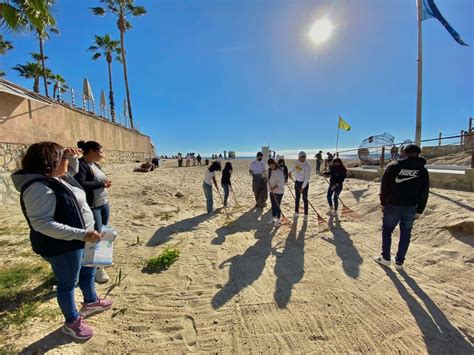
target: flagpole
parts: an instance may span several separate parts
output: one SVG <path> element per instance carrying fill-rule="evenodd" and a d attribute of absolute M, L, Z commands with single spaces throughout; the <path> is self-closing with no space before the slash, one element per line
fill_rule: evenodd
<path fill-rule="evenodd" d="M 338 151 L 338 147 L 339 133 L 340 129 L 339 127 L 339 123 L 338 126 L 337 134 L 336 149 L 336 155 Z"/>
<path fill-rule="evenodd" d="M 422 0 L 417 0 L 417 11 L 418 33 L 418 74 L 417 95 L 416 122 L 415 142 L 419 147 L 421 144 L 421 140 L 422 118 L 422 67 L 422 57 L 423 53 L 422 48 Z"/>

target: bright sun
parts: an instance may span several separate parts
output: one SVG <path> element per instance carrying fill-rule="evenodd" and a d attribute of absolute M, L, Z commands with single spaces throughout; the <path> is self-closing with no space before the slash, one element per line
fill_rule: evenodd
<path fill-rule="evenodd" d="M 326 41 L 330 36 L 333 30 L 333 25 L 329 19 L 327 18 L 323 18 L 323 19 L 315 21 L 310 30 L 308 34 L 310 38 L 313 42 L 314 44 L 318 45 Z"/>

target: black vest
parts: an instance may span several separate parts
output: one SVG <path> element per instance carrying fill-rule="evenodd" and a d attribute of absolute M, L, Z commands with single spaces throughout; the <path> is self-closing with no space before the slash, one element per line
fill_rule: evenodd
<path fill-rule="evenodd" d="M 56 199 L 56 207 L 54 215 L 54 220 L 60 223 L 76 228 L 85 229 L 85 223 L 77 201 L 73 193 L 65 186 L 55 179 L 51 178 L 38 178 L 30 181 L 22 187 L 20 199 L 22 211 L 30 228 L 30 240 L 34 252 L 44 257 L 52 257 L 76 250 L 83 249 L 85 242 L 78 240 L 74 240 L 70 241 L 52 238 L 34 230 L 27 216 L 23 196 L 24 191 L 34 182 L 40 182 L 48 186 L 55 193 Z M 72 185 L 81 187 L 73 178 L 65 178 L 66 181 Z"/>

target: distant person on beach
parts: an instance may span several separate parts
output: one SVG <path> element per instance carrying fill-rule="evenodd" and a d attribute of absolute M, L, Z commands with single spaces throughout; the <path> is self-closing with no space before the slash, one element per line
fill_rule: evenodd
<path fill-rule="evenodd" d="M 398 147 L 394 145 L 391 149 L 390 151 L 391 155 L 391 160 L 393 161 L 398 160 L 399 156 L 398 151 Z"/>
<path fill-rule="evenodd" d="M 283 171 L 276 163 L 274 159 L 270 158 L 268 161 L 269 171 L 269 178 L 268 183 L 270 190 L 270 200 L 272 208 L 272 219 L 269 223 L 275 226 L 279 226 L 281 217 L 281 208 L 280 208 L 284 192 L 285 182 L 285 176 Z"/>
<path fill-rule="evenodd" d="M 380 198 L 381 202 L 383 215 L 382 238 L 382 255 L 374 257 L 375 261 L 385 266 L 391 265 L 391 244 L 393 231 L 398 224 L 400 227 L 400 238 L 397 252 L 395 262 L 397 268 L 402 268 L 404 263 L 406 254 L 410 243 L 412 227 L 416 218 L 423 213 L 427 203 L 429 192 L 429 177 L 428 170 L 425 168 L 426 160 L 420 157 L 421 150 L 417 145 L 411 144 L 405 147 L 404 153 L 406 156 L 406 160 L 399 160 L 392 164 L 388 165 L 382 178 Z"/>
<path fill-rule="evenodd" d="M 231 183 L 231 178 L 232 172 L 233 170 L 231 162 L 227 162 L 222 172 L 221 183 L 224 193 L 224 207 L 228 207 L 228 198 L 230 193 Z"/>
<path fill-rule="evenodd" d="M 316 162 L 316 172 L 317 174 L 321 174 L 321 167 L 323 160 L 322 153 L 321 149 L 315 156 Z"/>
<path fill-rule="evenodd" d="M 195 154 L 193 152 L 192 157 L 193 166 L 196 166 L 196 162 L 197 162 Z"/>
<path fill-rule="evenodd" d="M 287 167 L 284 159 L 279 159 L 278 162 L 278 166 L 283 170 L 285 179 L 285 185 L 286 183 L 287 185 L 289 176 L 288 167 Z"/>
<path fill-rule="evenodd" d="M 79 183 L 72 177 L 79 169 L 78 156 L 79 150 L 75 148 L 65 148 L 51 141 L 31 144 L 22 160 L 22 169 L 11 176 L 16 189 L 20 192 L 20 204 L 30 230 L 30 241 L 34 252 L 42 256 L 51 266 L 57 285 L 56 298 L 65 320 L 62 331 L 76 339 L 85 340 L 93 336 L 94 330 L 84 322 L 84 316 L 105 310 L 111 307 L 113 302 L 109 299 L 99 298 L 96 293 L 94 281 L 96 268 L 81 266 L 85 242 L 97 242 L 101 240 L 101 234 L 94 229 L 94 216 L 87 202 L 86 194 Z M 85 301 L 79 313 L 76 308 L 75 297 L 75 288 L 78 284 Z"/>
<path fill-rule="evenodd" d="M 266 206 L 267 194 L 267 181 L 265 175 L 265 164 L 263 161 L 263 154 L 260 152 L 258 152 L 256 158 L 250 165 L 249 172 L 252 177 L 252 188 L 254 193 L 256 204 L 255 208 L 263 208 Z"/>
<path fill-rule="evenodd" d="M 178 153 L 178 167 L 182 167 L 183 165 L 183 158 L 181 153 Z"/>
<path fill-rule="evenodd" d="M 79 171 L 74 177 L 80 184 L 86 193 L 87 201 L 93 213 L 95 222 L 94 229 L 101 234 L 102 226 L 108 224 L 110 213 L 108 191 L 107 189 L 111 187 L 112 183 L 98 164 L 104 156 L 104 149 L 98 142 L 92 141 L 79 141 L 77 144 L 84 154 L 79 160 Z M 103 268 L 98 268 L 94 279 L 99 283 L 104 283 L 109 281 L 109 277 Z"/>
<path fill-rule="evenodd" d="M 202 158 L 198 152 L 197 159 L 196 157 L 198 165 L 199 166 L 203 165 L 202 164 Z"/>
<path fill-rule="evenodd" d="M 205 172 L 205 176 L 203 184 L 204 193 L 206 198 L 207 211 L 208 215 L 213 213 L 213 184 L 218 191 L 218 187 L 215 176 L 216 171 L 221 171 L 221 165 L 217 162 L 213 162 L 209 168 Z"/>
<path fill-rule="evenodd" d="M 327 156 L 326 160 L 325 169 L 326 171 L 330 170 L 331 167 L 333 163 L 334 155 L 329 152 L 327 152 Z"/>
<path fill-rule="evenodd" d="M 294 172 L 295 175 L 295 212 L 294 217 L 298 219 L 299 213 L 299 209 L 300 205 L 301 195 L 303 195 L 304 209 L 304 221 L 307 221 L 309 208 L 308 197 L 309 188 L 310 174 L 311 168 L 309 164 L 306 160 L 306 154 L 303 150 L 298 155 L 298 159 L 293 169 L 289 173 L 290 178 Z"/>
<path fill-rule="evenodd" d="M 347 170 L 340 158 L 336 158 L 333 162 L 332 166 L 328 175 L 330 175 L 329 186 L 327 193 L 327 199 L 330 209 L 329 214 L 332 214 L 332 211 L 337 214 L 339 198 L 340 193 L 342 192 L 344 180 L 346 179 L 347 174 Z M 334 206 L 332 200 L 334 200 Z"/>

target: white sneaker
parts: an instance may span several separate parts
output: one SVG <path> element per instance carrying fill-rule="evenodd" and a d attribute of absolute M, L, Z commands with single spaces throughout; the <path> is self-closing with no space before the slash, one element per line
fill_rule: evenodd
<path fill-rule="evenodd" d="M 303 220 L 304 221 L 308 221 L 308 215 L 305 214 Z"/>
<path fill-rule="evenodd" d="M 391 262 L 392 261 L 384 259 L 381 255 L 377 256 L 376 256 L 373 258 L 375 262 L 376 262 L 384 266 L 390 266 Z"/>
<path fill-rule="evenodd" d="M 95 275 L 95 281 L 98 283 L 105 283 L 109 281 L 110 279 L 110 278 L 103 268 L 97 268 Z"/>
<path fill-rule="evenodd" d="M 276 219 L 275 220 L 273 224 L 275 227 L 280 226 L 280 220 Z"/>
<path fill-rule="evenodd" d="M 296 211 L 293 216 L 294 218 L 298 218 L 299 216 L 299 215 Z"/>

